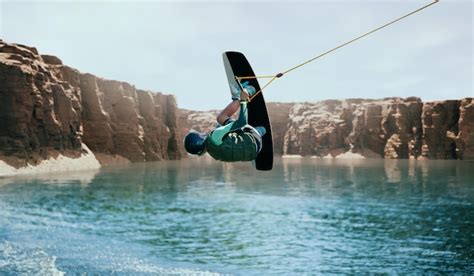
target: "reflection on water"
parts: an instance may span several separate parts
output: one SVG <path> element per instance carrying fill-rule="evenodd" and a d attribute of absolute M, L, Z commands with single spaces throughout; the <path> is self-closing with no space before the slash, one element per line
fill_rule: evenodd
<path fill-rule="evenodd" d="M 10 177 L 0 177 L 0 187 L 4 185 L 11 184 L 12 182 L 17 183 L 34 182 L 38 182 L 46 184 L 55 184 L 59 185 L 68 184 L 78 184 L 85 187 L 91 182 L 92 182 L 95 176 L 100 171 L 97 169 L 93 170 L 73 171 L 52 173 L 38 174 L 33 174 L 21 175 Z"/>
<path fill-rule="evenodd" d="M 474 206 L 473 163 L 456 161 L 289 159 L 277 159 L 274 170 L 267 172 L 254 171 L 248 163 L 228 164 L 202 158 L 189 160 L 139 164 L 105 168 L 98 171 L 9 178 L 0 178 L 0 272 L 36 274 L 67 272 L 98 274 L 104 273 L 197 274 L 229 273 L 246 274 L 382 273 L 473 273 L 474 249 Z"/>

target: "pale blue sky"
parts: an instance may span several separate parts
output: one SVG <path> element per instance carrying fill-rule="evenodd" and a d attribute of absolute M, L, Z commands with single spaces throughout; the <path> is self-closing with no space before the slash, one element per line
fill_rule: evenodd
<path fill-rule="evenodd" d="M 52 54 L 61 58 L 65 64 L 105 78 L 126 81 L 139 88 L 175 94 L 180 107 L 197 110 L 220 109 L 230 100 L 221 54 L 229 49 L 245 53 L 256 73 L 261 75 L 276 74 L 350 39 L 431 2 L 418 0 L 402 1 L 230 1 L 50 1 L 16 1 L 0 0 L 0 37 L 7 41 L 35 46 L 43 54 Z M 438 4 L 295 71 L 274 82 L 264 93 L 267 101 L 311 101 L 360 97 L 369 98 L 420 96 L 423 100 L 454 99 L 473 96 L 473 5 L 471 0 L 441 0 Z"/>

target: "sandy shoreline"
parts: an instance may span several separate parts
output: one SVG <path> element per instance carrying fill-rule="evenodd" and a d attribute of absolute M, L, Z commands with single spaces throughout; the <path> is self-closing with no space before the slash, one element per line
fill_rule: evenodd
<path fill-rule="evenodd" d="M 92 151 L 84 144 L 82 144 L 83 149 L 87 152 L 78 158 L 71 158 L 60 154 L 57 158 L 52 158 L 43 161 L 39 164 L 35 166 L 28 164 L 27 166 L 19 168 L 18 169 L 5 163 L 4 161 L 0 160 L 0 177 L 13 176 L 19 175 L 34 174 L 38 174 L 58 172 L 77 171 L 84 170 L 97 169 L 101 167 L 99 162 Z"/>
<path fill-rule="evenodd" d="M 309 157 L 315 159 L 313 158 L 330 159 L 365 159 L 366 157 L 359 153 L 355 153 L 351 151 L 347 151 L 347 152 L 339 154 L 335 156 L 334 156 L 331 154 L 329 154 L 325 156 L 319 157 L 321 156 L 307 156 Z M 289 159 L 296 159 L 303 158 L 303 156 L 301 155 L 282 155 L 282 158 Z"/>

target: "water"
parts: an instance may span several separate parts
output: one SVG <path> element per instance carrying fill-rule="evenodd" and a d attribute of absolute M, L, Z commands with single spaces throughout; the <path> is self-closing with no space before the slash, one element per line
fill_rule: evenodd
<path fill-rule="evenodd" d="M 0 274 L 37 274 L 50 275 L 75 274 L 134 274 L 195 275 L 234 274 L 250 275 L 263 274 L 350 274 L 373 273 L 404 274 L 409 273 L 474 274 L 474 163 L 466 161 L 432 161 L 428 162 L 369 160 L 340 161 L 313 159 L 292 159 L 276 160 L 274 171 L 263 173 L 252 170 L 248 164 L 224 164 L 206 159 L 192 159 L 183 161 L 137 164 L 86 172 L 0 179 Z"/>

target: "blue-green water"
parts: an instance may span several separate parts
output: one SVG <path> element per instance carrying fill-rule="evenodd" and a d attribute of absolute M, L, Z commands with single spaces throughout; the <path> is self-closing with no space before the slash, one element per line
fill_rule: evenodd
<path fill-rule="evenodd" d="M 0 179 L 0 274 L 116 274 L 284 274 L 439 273 L 474 274 L 474 163 L 465 161 L 411 161 L 358 160 L 348 161 L 305 159 L 291 159 L 277 160 L 273 172 L 256 172 L 247 164 L 224 164 L 206 159 L 193 159 L 184 161 L 137 164 L 86 172 Z"/>

